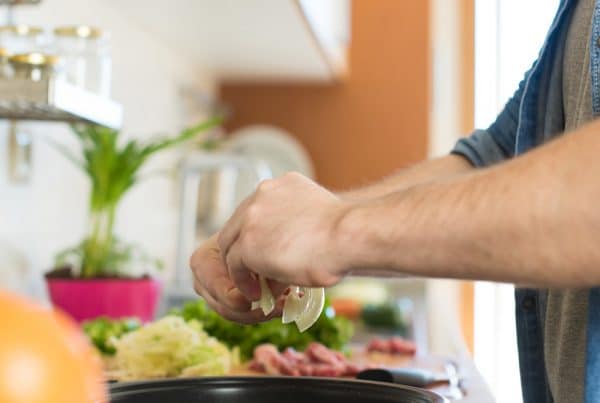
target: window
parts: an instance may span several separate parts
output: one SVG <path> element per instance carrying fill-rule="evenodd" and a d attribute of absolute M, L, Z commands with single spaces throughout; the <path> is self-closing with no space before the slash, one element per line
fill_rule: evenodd
<path fill-rule="evenodd" d="M 547 31 L 558 6 L 558 0 L 476 0 L 475 31 L 475 58 L 476 62 L 475 75 L 475 119 L 476 127 L 485 128 L 490 124 L 516 89 L 520 81 L 535 59 L 543 43 Z M 521 402 L 521 396 L 516 341 L 513 293 L 513 286 L 488 283 L 477 283 L 475 287 L 475 362 L 496 397 L 498 403 L 512 403 Z"/>

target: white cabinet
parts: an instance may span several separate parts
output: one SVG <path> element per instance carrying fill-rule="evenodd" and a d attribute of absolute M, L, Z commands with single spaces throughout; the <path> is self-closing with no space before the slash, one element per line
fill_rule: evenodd
<path fill-rule="evenodd" d="M 312 82 L 333 82 L 342 78 L 347 70 L 346 52 L 350 36 L 350 0 L 173 0 L 165 1 L 129 0 L 104 0 L 116 8 L 134 24 L 138 25 L 155 37 L 169 46 L 190 55 L 192 60 L 219 80 L 258 82 L 272 81 L 287 82 L 301 81 Z"/>

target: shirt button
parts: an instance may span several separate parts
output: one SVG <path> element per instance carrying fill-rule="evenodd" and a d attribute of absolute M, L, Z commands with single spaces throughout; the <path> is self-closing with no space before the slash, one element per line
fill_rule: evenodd
<path fill-rule="evenodd" d="M 530 296 L 528 296 L 523 299 L 521 303 L 522 309 L 528 312 L 529 312 L 535 309 L 536 303 L 534 297 Z"/>

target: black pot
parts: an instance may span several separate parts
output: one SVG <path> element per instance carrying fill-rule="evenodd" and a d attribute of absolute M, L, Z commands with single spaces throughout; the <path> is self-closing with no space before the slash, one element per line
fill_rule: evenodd
<path fill-rule="evenodd" d="M 369 381 L 334 379 L 330 378 L 273 377 L 208 377 L 188 379 L 171 379 L 155 381 L 113 384 L 110 389 L 111 403 L 261 403 L 269 402 L 284 403 L 314 403 L 318 402 L 347 403 L 448 403 L 446 399 L 430 391 L 409 387 Z"/>

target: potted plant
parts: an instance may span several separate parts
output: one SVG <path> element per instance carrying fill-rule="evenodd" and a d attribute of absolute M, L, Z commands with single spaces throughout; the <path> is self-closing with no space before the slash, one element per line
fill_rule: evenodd
<path fill-rule="evenodd" d="M 151 258 L 136 245 L 124 242 L 115 236 L 114 225 L 119 204 L 125 195 L 138 182 L 140 169 L 151 156 L 190 139 L 220 123 L 220 118 L 214 118 L 196 126 L 186 129 L 177 136 L 161 138 L 144 144 L 134 139 L 120 145 L 118 131 L 94 125 L 72 126 L 81 146 L 81 155 L 77 156 L 60 144 L 52 145 L 86 174 L 91 184 L 89 200 L 89 225 L 87 234 L 79 244 L 58 254 L 54 269 L 45 275 L 51 303 L 67 312 L 79 321 L 100 316 L 108 316 L 113 318 L 128 317 L 137 317 L 144 321 L 152 320 L 160 294 L 160 282 L 151 275 L 162 265 L 158 260 Z M 142 268 L 144 275 L 132 276 L 132 267 Z"/>

